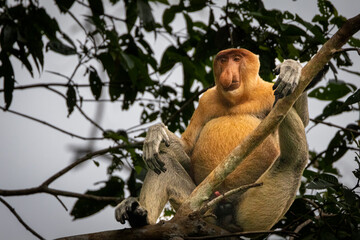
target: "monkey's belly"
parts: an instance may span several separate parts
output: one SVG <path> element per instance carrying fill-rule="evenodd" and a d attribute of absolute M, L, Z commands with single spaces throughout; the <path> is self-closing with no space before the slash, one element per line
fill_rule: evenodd
<path fill-rule="evenodd" d="M 208 122 L 203 128 L 191 154 L 192 171 L 193 179 L 197 185 L 238 145 L 258 126 L 261 121 L 255 117 L 248 115 L 235 115 L 233 116 L 225 116 L 214 119 Z M 279 154 L 278 143 L 275 135 L 271 135 L 260 145 L 238 166 L 236 170 L 227 177 L 220 189 L 227 190 L 242 185 L 252 183 L 258 179 L 265 170 L 269 167 Z"/>

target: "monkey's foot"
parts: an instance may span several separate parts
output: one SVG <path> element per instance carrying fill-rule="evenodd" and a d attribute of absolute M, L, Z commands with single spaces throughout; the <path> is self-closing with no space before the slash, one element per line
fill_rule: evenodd
<path fill-rule="evenodd" d="M 147 211 L 145 208 L 141 207 L 137 199 L 133 197 L 129 197 L 121 202 L 116 208 L 115 211 L 115 216 L 116 220 L 123 224 L 125 223 L 125 220 L 128 220 L 132 228 L 133 227 L 141 227 L 147 225 L 148 225 L 147 216 Z"/>

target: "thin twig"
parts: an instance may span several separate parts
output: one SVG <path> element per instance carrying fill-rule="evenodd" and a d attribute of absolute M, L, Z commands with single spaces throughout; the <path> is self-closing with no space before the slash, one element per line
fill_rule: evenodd
<path fill-rule="evenodd" d="M 220 202 L 223 199 L 237 193 L 241 192 L 245 193 L 244 192 L 251 188 L 258 187 L 263 185 L 263 183 L 253 183 L 251 184 L 247 184 L 231 190 L 213 199 L 209 202 L 203 206 L 202 206 L 200 210 L 199 209 L 200 214 L 204 214 L 207 211 L 213 206 Z"/>
<path fill-rule="evenodd" d="M 312 219 L 308 219 L 302 223 L 299 225 L 298 225 L 294 231 L 294 233 L 297 233 L 298 234 L 302 229 L 314 221 Z M 289 240 L 293 240 L 295 239 L 294 237 L 290 237 Z"/>
<path fill-rule="evenodd" d="M 344 49 L 339 49 L 333 52 L 336 53 L 340 53 L 350 51 L 357 51 L 357 52 L 360 56 L 360 48 L 342 48 Z"/>
<path fill-rule="evenodd" d="M 325 150 L 319 153 L 313 158 L 311 160 L 309 164 L 308 162 L 308 164 L 305 168 L 304 170 L 308 169 L 313 163 L 314 165 L 314 163 L 320 156 L 321 158 L 321 154 L 322 155 L 328 150 Z"/>
<path fill-rule="evenodd" d="M 7 109 L 7 110 L 3 107 L 0 106 L 0 109 L 5 110 L 3 111 L 7 112 L 23 117 L 34 121 L 45 125 L 56 130 L 61 132 L 72 137 L 74 137 L 83 140 L 104 140 L 104 138 L 103 137 L 99 138 L 95 137 L 86 137 L 80 136 L 78 135 L 62 129 L 51 124 L 42 120 L 38 119 L 22 113 L 15 111 Z"/>
<path fill-rule="evenodd" d="M 322 121 L 315 119 L 309 119 L 313 122 L 322 124 L 332 127 L 338 128 L 344 131 L 352 132 L 356 134 L 360 134 L 360 132 L 353 129 L 345 128 L 335 124 L 327 122 Z"/>
<path fill-rule="evenodd" d="M 85 113 L 76 103 L 75 106 L 82 115 L 91 123 L 96 127 L 103 132 L 105 132 L 105 130 L 95 122 L 89 117 Z M 66 101 L 67 97 L 65 95 L 58 91 L 50 87 L 45 87 L 48 89 L 51 91 L 52 91 L 57 94 L 64 98 Z"/>
<path fill-rule="evenodd" d="M 112 151 L 115 150 L 122 148 L 133 148 L 141 146 L 141 142 L 133 142 L 135 143 L 118 145 L 114 147 L 111 147 L 103 149 L 90 153 L 86 154 L 84 157 L 80 158 L 76 161 L 67 166 L 52 176 L 42 183 L 42 185 L 48 186 L 50 184 L 58 178 L 60 177 L 78 165 L 85 161 Z"/>
<path fill-rule="evenodd" d="M 59 197 L 60 196 L 55 195 L 54 197 L 58 200 L 63 207 L 64 207 L 65 211 L 68 211 L 68 209 L 65 204 Z"/>
<path fill-rule="evenodd" d="M 30 227 L 31 226 L 28 226 L 18 214 L 13 207 L 2 198 L 0 196 L 0 202 L 2 202 L 11 212 L 25 228 L 26 229 L 39 239 L 43 240 L 46 238 L 44 238 Z"/>
<path fill-rule="evenodd" d="M 56 87 L 66 87 L 70 86 L 66 83 L 43 83 L 41 84 L 36 84 L 24 85 L 16 86 L 15 85 L 14 90 L 21 90 L 33 88 L 37 88 Z M 88 84 L 74 84 L 74 87 L 90 87 L 90 85 Z M 5 91 L 4 90 L 4 89 L 0 89 L 0 93 Z"/>

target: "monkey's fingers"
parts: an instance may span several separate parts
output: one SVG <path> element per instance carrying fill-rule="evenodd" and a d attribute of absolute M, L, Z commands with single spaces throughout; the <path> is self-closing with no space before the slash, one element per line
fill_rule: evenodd
<path fill-rule="evenodd" d="M 278 75 L 280 72 L 280 67 L 281 65 L 280 64 L 276 66 L 274 70 L 273 70 L 276 75 Z"/>
<path fill-rule="evenodd" d="M 278 95 L 275 95 L 275 99 L 273 104 L 273 108 L 277 102 L 280 98 L 279 99 Z"/>
<path fill-rule="evenodd" d="M 157 169 L 163 172 L 165 172 L 167 169 L 163 166 L 165 166 L 165 164 L 160 158 L 159 154 L 154 154 L 154 160 L 155 158 L 154 164 L 156 168 L 157 166 Z"/>
<path fill-rule="evenodd" d="M 149 160 L 145 161 L 146 164 L 148 169 L 153 171 L 157 174 L 159 175 L 161 172 L 160 170 L 155 167 L 153 161 Z"/>
<path fill-rule="evenodd" d="M 165 143 L 166 147 L 169 147 L 170 145 L 170 140 L 168 134 L 166 133 L 165 126 L 161 130 L 162 141 Z"/>
<path fill-rule="evenodd" d="M 123 214 L 120 219 L 120 221 L 123 225 L 127 219 L 128 221 L 129 219 L 129 217 L 127 213 L 126 212 L 124 213 Z"/>
<path fill-rule="evenodd" d="M 288 83 L 288 85 L 287 83 L 283 90 L 284 95 L 287 96 L 291 94 L 295 89 L 297 85 L 297 84 L 292 83 Z"/>

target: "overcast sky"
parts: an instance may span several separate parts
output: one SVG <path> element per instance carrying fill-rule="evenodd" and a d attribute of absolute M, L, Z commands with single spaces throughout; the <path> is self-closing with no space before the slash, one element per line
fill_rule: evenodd
<path fill-rule="evenodd" d="M 69 164 L 73 160 L 74 154 L 71 149 L 86 145 L 83 141 L 75 139 L 35 122 L 4 112 L 0 112 L 0 189 L 21 189 L 37 186 L 50 176 Z M 63 236 L 122 228 L 123 226 L 116 222 L 114 218 L 113 208 L 109 207 L 94 216 L 82 220 L 72 221 L 71 217 L 54 197 L 43 194 L 21 197 L 9 197 L 5 198 L 31 227 L 45 238 L 50 239 Z M 43 89 L 15 91 L 11 109 L 42 119 L 59 127 L 83 136 L 88 136 L 92 128 L 76 111 L 68 118 L 66 105 L 63 99 Z M 86 189 L 94 187 L 93 183 L 106 179 L 106 162 L 100 160 L 100 168 L 90 161 L 73 170 L 55 182 L 50 186 L 55 188 L 82 193 Z M 126 112 L 121 112 L 120 103 L 102 105 L 102 118 L 100 124 L 106 129 L 127 129 L 139 121 L 139 108 Z M 4 205 L 0 204 L 0 239 L 37 239 L 27 231 L 23 227 Z M 266 8 L 276 8 L 296 13 L 309 21 L 317 11 L 316 1 L 304 0 L 300 1 L 280 0 L 265 1 Z M 44 70 L 57 71 L 69 76 L 77 63 L 70 57 L 66 57 L 50 52 L 46 54 Z M 324 126 L 313 129 L 307 133 L 310 149 L 324 150 L 337 129 Z M 72 37 L 83 39 L 79 33 L 79 29 L 69 17 L 60 15 L 53 1 L 43 0 L 40 5 L 45 6 L 49 14 L 58 18 L 62 29 Z M 16 62 L 15 69 L 16 79 L 20 85 L 30 84 L 38 82 L 64 82 L 60 78 L 44 71 L 33 80 L 23 67 Z M 352 17 L 360 13 L 360 0 L 337 0 L 332 2 L 342 16 Z M 336 164 L 341 168 L 344 177 L 342 181 L 346 184 L 350 185 L 355 182 L 351 172 L 354 167 L 354 153 L 349 153 L 342 161 Z M 329 120 L 343 126 L 359 117 L 354 113 L 347 113 Z M 168 43 L 165 39 L 158 37 L 155 42 L 153 36 L 148 39 L 157 50 L 156 58 L 161 59 L 161 53 Z M 319 115 L 326 103 L 310 100 L 309 107 L 311 117 Z M 359 79 L 345 73 L 340 73 L 339 78 L 360 86 Z M 94 117 L 96 113 L 94 103 L 84 103 L 84 110 L 88 115 Z M 350 57 L 354 62 L 353 70 L 360 71 L 360 57 L 352 52 Z M 119 9 L 107 8 L 107 12 L 123 18 L 123 12 Z M 76 199 L 60 197 L 70 210 Z M 96 142 L 93 149 L 101 149 L 109 146 L 111 142 Z M 173 74 L 174 82 L 178 79 L 181 83 L 181 71 L 179 67 Z M 84 71 L 80 71 L 76 78 L 87 84 L 87 80 L 82 77 Z M 181 28 L 183 21 L 180 17 L 176 19 L 177 28 Z M 85 98 L 93 98 L 89 92 L 81 92 Z M 80 7 L 71 10 L 76 13 L 85 11 Z M 3 96 L 0 95 L 0 105 L 4 107 Z M 204 19 L 205 15 L 198 14 L 197 17 Z M 104 90 L 102 97 L 109 98 Z M 329 75 L 323 82 L 331 79 Z M 156 10 L 163 7 L 158 5 Z M 156 15 L 158 19 L 162 16 Z"/>

